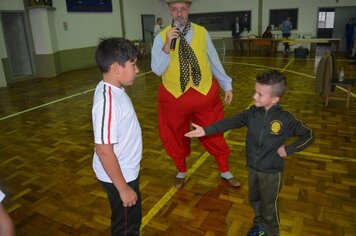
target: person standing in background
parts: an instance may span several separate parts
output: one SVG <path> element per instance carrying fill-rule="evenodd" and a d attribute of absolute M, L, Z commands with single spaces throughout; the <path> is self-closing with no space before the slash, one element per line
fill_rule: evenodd
<path fill-rule="evenodd" d="M 154 38 L 160 33 L 163 28 L 162 23 L 163 25 L 163 19 L 161 18 L 157 18 L 156 23 L 155 27 L 154 25 L 153 34 Z"/>
<path fill-rule="evenodd" d="M 351 52 L 353 44 L 353 40 L 355 29 L 354 17 L 350 17 L 348 23 L 346 23 L 345 28 L 345 32 L 346 48 L 346 52 L 349 53 Z"/>
<path fill-rule="evenodd" d="M 232 32 L 233 44 L 234 48 L 236 52 L 238 51 L 237 48 L 237 44 L 239 44 L 240 48 L 240 53 L 242 56 L 244 49 L 243 44 L 241 40 L 241 35 L 244 30 L 245 27 L 244 26 L 240 20 L 240 18 L 239 17 L 235 17 L 235 23 L 234 21 L 231 27 Z"/>
<path fill-rule="evenodd" d="M 291 19 L 292 18 L 288 17 L 281 23 L 280 27 L 282 31 L 282 37 L 285 39 L 289 39 L 289 38 L 291 35 L 292 24 Z M 285 49 L 284 50 L 285 53 L 289 53 L 290 50 L 290 46 L 288 42 L 285 42 L 284 45 Z"/>
<path fill-rule="evenodd" d="M 178 171 L 174 184 L 176 188 L 183 187 L 186 175 L 186 160 L 191 152 L 190 139 L 183 135 L 189 131 L 191 121 L 204 126 L 224 118 L 223 105 L 220 96 L 219 84 L 225 92 L 224 103 L 231 104 L 233 95 L 232 90 L 232 79 L 227 76 L 212 42 L 208 32 L 204 27 L 190 22 L 188 17 L 192 0 L 166 0 L 173 21 L 179 23 L 178 27 L 169 25 L 155 38 L 152 50 L 151 68 L 155 74 L 163 77 L 158 93 L 158 122 L 159 134 L 166 152 L 174 161 Z M 206 150 L 215 157 L 220 172 L 220 176 L 232 186 L 238 187 L 240 184 L 229 171 L 228 158 L 230 151 L 222 133 L 199 139 Z"/>
<path fill-rule="evenodd" d="M 354 27 L 353 42 L 353 47 L 351 55 L 351 58 L 354 59 L 354 62 L 351 63 L 354 64 L 356 63 L 356 54 L 355 56 L 356 52 L 356 23 Z"/>

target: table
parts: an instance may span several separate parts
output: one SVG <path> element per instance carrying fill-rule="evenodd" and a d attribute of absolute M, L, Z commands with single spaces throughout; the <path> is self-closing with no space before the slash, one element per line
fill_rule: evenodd
<path fill-rule="evenodd" d="M 336 54 L 338 53 L 339 49 L 339 45 L 341 41 L 341 39 L 339 38 L 314 38 L 306 39 L 300 38 L 302 39 L 281 39 L 281 42 L 284 43 L 291 43 L 312 44 L 316 44 L 320 43 L 321 44 L 323 43 L 330 44 L 334 45 L 336 50 Z"/>
<path fill-rule="evenodd" d="M 233 43 L 241 41 L 242 43 L 246 43 L 248 46 L 248 56 L 250 56 L 253 54 L 251 53 L 254 46 L 268 46 L 269 48 L 269 55 L 273 57 L 274 53 L 276 47 L 281 40 L 276 39 L 262 38 L 242 38 L 240 39 L 235 39 L 235 42 Z"/>
<path fill-rule="evenodd" d="M 254 46 L 269 46 L 270 48 L 269 52 L 270 56 L 271 56 L 275 55 L 276 49 L 279 43 L 292 43 L 311 44 L 326 43 L 334 45 L 336 50 L 336 54 L 337 54 L 339 50 L 339 46 L 341 39 L 337 38 L 321 38 L 299 39 L 279 39 L 257 38 L 243 38 L 241 39 L 236 39 L 236 41 L 241 41 L 248 44 L 248 56 L 250 56 Z"/>
<path fill-rule="evenodd" d="M 248 54 L 250 57 L 251 53 L 251 49 L 255 46 L 268 46 L 269 48 L 269 55 L 271 56 L 275 55 L 274 54 L 275 49 L 278 44 L 279 40 L 277 40 L 266 38 L 256 38 L 254 39 L 249 39 L 248 44 Z"/>

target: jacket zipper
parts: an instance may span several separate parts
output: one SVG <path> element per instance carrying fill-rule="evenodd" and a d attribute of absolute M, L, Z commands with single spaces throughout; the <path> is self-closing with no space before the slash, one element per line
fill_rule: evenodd
<path fill-rule="evenodd" d="M 259 157 L 262 145 L 262 140 L 266 127 L 266 122 L 267 114 L 268 110 L 266 110 L 264 116 L 262 129 L 260 133 L 259 138 L 258 149 L 256 157 L 254 161 L 254 169 L 256 169 L 257 160 Z"/>

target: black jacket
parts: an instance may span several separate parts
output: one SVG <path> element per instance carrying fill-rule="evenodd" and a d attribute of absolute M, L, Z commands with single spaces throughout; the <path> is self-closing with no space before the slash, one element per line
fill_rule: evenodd
<path fill-rule="evenodd" d="M 284 162 L 277 152 L 278 148 L 284 145 L 287 155 L 303 150 L 313 142 L 314 138 L 310 129 L 303 125 L 301 121 L 296 119 L 294 115 L 286 111 L 282 110 L 281 106 L 275 105 L 267 111 L 263 108 L 253 106 L 249 109 L 230 118 L 226 118 L 215 123 L 204 129 L 206 134 L 207 135 L 226 131 L 235 128 L 239 128 L 243 126 L 247 126 L 246 145 L 247 166 L 255 170 L 266 172 L 278 172 L 283 170 L 284 166 Z M 288 138 L 294 136 L 299 137 L 292 143 L 285 144 Z"/>

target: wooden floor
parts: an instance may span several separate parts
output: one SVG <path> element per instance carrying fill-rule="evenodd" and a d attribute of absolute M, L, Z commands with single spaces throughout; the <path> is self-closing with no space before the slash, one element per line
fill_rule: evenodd
<path fill-rule="evenodd" d="M 4 204 L 14 222 L 17 235 L 110 235 L 110 210 L 106 195 L 96 179 L 92 170 L 93 140 L 91 121 L 91 108 L 94 89 L 101 77 L 96 67 L 62 74 L 55 78 L 45 79 L 33 79 L 12 84 L 7 88 L 0 89 L 0 187 L 7 196 Z M 256 74 L 271 68 L 282 70 L 288 78 L 288 91 L 281 104 L 312 128 L 316 137 L 315 143 L 303 152 L 288 157 L 284 174 L 284 184 L 280 196 L 281 235 L 356 235 L 356 112 L 355 87 L 349 110 L 345 108 L 345 101 L 331 101 L 328 108 L 324 107 L 324 99 L 315 94 L 314 89 L 316 65 L 321 58 L 312 56 L 308 59 L 296 59 L 279 55 L 275 57 L 237 57 L 232 52 L 225 57 L 224 68 L 233 79 L 234 97 L 232 105 L 226 106 L 225 113 L 229 116 L 246 108 L 251 104 Z M 247 170 L 245 166 L 245 128 L 225 133 L 232 151 L 230 159 L 231 170 L 242 183 L 242 188 L 232 188 L 220 178 L 213 158 L 194 139 L 192 154 L 188 161 L 189 170 L 187 181 L 182 189 L 176 190 L 172 185 L 176 170 L 170 158 L 164 153 L 157 131 L 157 89 L 161 79 L 150 71 L 149 55 L 139 63 L 140 71 L 134 85 L 126 89 L 133 102 L 142 127 L 144 147 L 140 181 L 143 209 L 142 236 L 158 235 L 199 236 L 246 235 L 254 214 L 248 202 Z M 341 56 L 337 59 L 338 67 L 344 66 L 346 77 L 356 79 L 356 67 Z M 337 93 L 345 93 L 338 88 Z"/>

